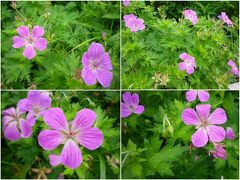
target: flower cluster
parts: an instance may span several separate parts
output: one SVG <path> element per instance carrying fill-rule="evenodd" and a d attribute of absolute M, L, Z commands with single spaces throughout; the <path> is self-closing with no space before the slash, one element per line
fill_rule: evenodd
<path fill-rule="evenodd" d="M 131 14 L 123 16 L 124 21 L 126 26 L 129 28 L 130 28 L 131 32 L 136 32 L 142 30 L 144 30 L 145 29 L 144 20 L 139 18 L 133 14 Z"/>
<path fill-rule="evenodd" d="M 11 141 L 15 141 L 19 139 L 21 138 L 19 137 L 26 138 L 27 138 L 31 136 L 32 132 L 32 127 L 40 116 L 43 116 L 46 110 L 50 108 L 51 104 L 51 99 L 49 96 L 48 92 L 42 91 L 30 91 L 28 94 L 26 99 L 23 99 L 18 102 L 17 107 L 17 108 L 12 107 L 4 111 L 3 112 L 3 130 L 5 138 Z"/>
<path fill-rule="evenodd" d="M 76 116 L 72 122 L 68 122 L 61 108 L 51 108 L 51 99 L 48 92 L 44 91 L 29 91 L 27 98 L 20 100 L 17 105 L 17 108 L 12 107 L 4 111 L 3 112 L 3 130 L 5 138 L 11 141 L 15 141 L 21 138 L 29 138 L 32 133 L 32 128 L 39 117 L 43 117 L 44 123 L 51 129 L 42 130 L 38 136 L 38 142 L 41 147 L 46 150 L 53 150 L 57 148 L 60 144 L 64 145 L 63 149 L 60 155 L 54 154 L 49 154 L 50 163 L 52 166 L 56 166 L 62 164 L 72 169 L 78 168 L 82 162 L 82 155 L 78 145 L 79 144 L 86 148 L 90 150 L 94 150 L 98 148 L 102 145 L 103 141 L 103 136 L 102 132 L 98 128 L 92 127 L 97 117 L 95 112 L 89 109 L 83 109 L 78 112 Z"/>
<path fill-rule="evenodd" d="M 228 16 L 225 12 L 221 12 L 221 14 L 217 17 L 220 19 L 230 27 L 234 26 L 233 25 L 232 21 L 228 18 Z"/>
<path fill-rule="evenodd" d="M 235 135 L 234 134 L 233 130 L 231 128 L 227 128 L 226 132 L 223 127 L 222 127 L 218 125 L 224 124 L 227 120 L 227 116 L 224 109 L 220 108 L 215 109 L 211 114 L 211 105 L 209 104 L 199 104 L 201 105 L 196 105 L 196 110 L 189 108 L 184 109 L 182 113 L 182 118 L 183 122 L 187 125 L 194 125 L 197 130 L 192 136 L 192 143 L 194 147 L 199 148 L 204 147 L 209 142 L 213 143 L 215 150 L 209 152 L 216 158 L 219 158 L 226 159 L 226 152 L 222 144 L 220 144 L 225 138 L 229 139 L 233 139 Z M 200 101 L 204 102 L 208 100 L 210 96 L 209 96 L 208 92 L 204 91 L 188 91 L 186 94 L 186 99 L 191 101 L 196 98 L 197 94 L 199 97 Z"/>
<path fill-rule="evenodd" d="M 186 9 L 188 10 L 184 10 L 183 13 L 186 19 L 190 20 L 194 26 L 196 23 L 197 23 L 198 19 L 197 13 L 194 11 L 190 9 Z"/>

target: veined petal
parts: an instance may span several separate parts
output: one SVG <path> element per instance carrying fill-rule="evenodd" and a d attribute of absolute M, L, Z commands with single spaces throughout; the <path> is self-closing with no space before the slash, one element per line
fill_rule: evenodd
<path fill-rule="evenodd" d="M 134 105 L 138 105 L 139 103 L 139 95 L 137 93 L 133 93 L 135 94 L 132 94 L 132 101 Z"/>
<path fill-rule="evenodd" d="M 210 113 L 211 105 L 207 104 L 200 104 L 202 105 L 197 105 L 196 108 L 197 113 L 200 119 L 206 121 L 208 118 Z"/>
<path fill-rule="evenodd" d="M 103 135 L 101 131 L 97 128 L 92 127 L 92 128 L 85 129 L 79 132 L 81 133 L 77 136 L 76 140 L 77 139 L 81 145 L 90 150 L 94 150 L 98 148 L 102 145 L 103 141 Z"/>
<path fill-rule="evenodd" d="M 30 34 L 29 27 L 27 26 L 20 26 L 20 27 L 16 29 L 18 30 L 16 30 L 20 36 L 27 38 L 31 35 Z"/>
<path fill-rule="evenodd" d="M 22 99 L 18 101 L 17 108 L 19 111 L 23 113 L 29 111 L 31 109 L 31 105 L 27 99 L 27 98 L 23 99 Z"/>
<path fill-rule="evenodd" d="M 125 103 L 129 105 L 133 104 L 132 97 L 131 93 L 130 92 L 126 92 L 122 94 L 122 98 Z"/>
<path fill-rule="evenodd" d="M 44 32 L 44 28 L 40 26 L 34 26 L 32 30 L 32 34 L 33 38 L 38 38 L 43 36 Z"/>
<path fill-rule="evenodd" d="M 96 77 L 98 81 L 104 88 L 108 88 L 111 84 L 111 83 L 113 76 L 112 72 L 109 71 L 104 69 L 97 69 Z"/>
<path fill-rule="evenodd" d="M 35 57 L 36 53 L 34 48 L 33 45 L 29 44 L 27 44 L 23 52 L 23 56 L 30 60 L 34 57 Z"/>
<path fill-rule="evenodd" d="M 68 168 L 74 169 L 78 167 L 82 162 L 82 155 L 80 150 L 77 144 L 72 140 L 67 140 L 66 144 L 65 144 L 63 149 L 61 153 L 61 161 L 64 165 L 65 166 L 70 167 Z"/>
<path fill-rule="evenodd" d="M 46 150 L 52 150 L 56 148 L 61 144 L 64 142 L 65 138 L 65 136 L 60 132 L 56 130 L 45 130 L 41 131 L 38 137 L 38 142 L 41 147 Z"/>
<path fill-rule="evenodd" d="M 59 155 L 51 154 L 49 156 L 51 166 L 56 166 L 60 164 L 61 162 L 60 156 Z"/>
<path fill-rule="evenodd" d="M 144 106 L 140 105 L 138 105 L 135 110 L 134 113 L 138 114 L 142 114 L 143 113 L 145 109 Z"/>
<path fill-rule="evenodd" d="M 102 56 L 104 52 L 104 48 L 103 45 L 102 45 L 98 43 L 93 42 L 93 44 L 92 42 L 88 49 L 88 57 L 96 59 L 94 58 L 98 58 Z"/>
<path fill-rule="evenodd" d="M 78 112 L 73 121 L 72 124 L 73 129 L 77 129 L 81 130 L 90 128 L 94 123 L 96 119 L 96 113 L 90 109 L 82 109 L 82 110 Z"/>
<path fill-rule="evenodd" d="M 197 113 L 191 108 L 186 108 L 182 113 L 182 118 L 183 122 L 187 125 L 194 125 L 196 126 L 201 124 L 201 122 L 199 120 Z"/>
<path fill-rule="evenodd" d="M 20 123 L 21 136 L 24 138 L 26 138 L 30 137 L 32 133 L 32 129 L 24 119 L 21 119 L 19 125 Z"/>
<path fill-rule="evenodd" d="M 48 96 L 42 93 L 42 91 L 29 91 L 28 96 L 27 98 L 30 104 L 34 106 L 35 105 L 39 106 L 41 109 L 45 109 L 50 107 L 51 105 L 51 98 Z M 28 107 L 29 111 L 31 110 Z"/>
<path fill-rule="evenodd" d="M 29 126 L 34 126 L 36 122 L 36 119 L 39 117 L 35 117 L 35 115 L 31 113 L 28 113 L 27 116 L 26 121 Z"/>
<path fill-rule="evenodd" d="M 207 125 L 207 131 L 209 138 L 212 142 L 220 142 L 224 140 L 225 138 L 225 131 L 223 127 L 213 125 L 209 125 L 208 127 Z"/>
<path fill-rule="evenodd" d="M 19 139 L 20 137 L 20 133 L 17 127 L 16 128 L 16 123 L 10 123 L 4 130 L 4 134 L 5 138 L 11 141 L 15 141 Z"/>
<path fill-rule="evenodd" d="M 34 47 L 40 51 L 41 51 L 45 50 L 47 46 L 47 42 L 45 38 L 39 38 L 35 40 L 34 43 Z"/>
<path fill-rule="evenodd" d="M 96 84 L 97 79 L 96 78 L 95 74 L 93 73 L 91 69 L 87 68 L 83 68 L 81 74 L 82 77 L 84 81 L 88 86 L 92 86 L 92 85 Z"/>
<path fill-rule="evenodd" d="M 199 92 L 198 90 L 198 95 L 199 99 L 201 102 L 205 102 L 209 100 L 210 96 L 208 92 L 206 91 L 200 90 Z"/>
<path fill-rule="evenodd" d="M 187 66 L 186 69 L 187 74 L 193 74 L 194 71 L 194 67 L 192 66 Z"/>
<path fill-rule="evenodd" d="M 129 116 L 129 114 L 130 116 L 132 112 L 125 103 L 121 103 L 121 117 L 125 117 L 124 118 Z"/>
<path fill-rule="evenodd" d="M 20 48 L 24 46 L 27 42 L 25 39 L 19 36 L 14 36 L 13 39 L 13 45 L 11 45 L 15 48 Z"/>
<path fill-rule="evenodd" d="M 112 70 L 113 69 L 111 61 L 109 54 L 110 53 L 105 52 L 102 56 L 101 58 L 102 60 L 100 66 L 102 68 L 108 70 Z"/>
<path fill-rule="evenodd" d="M 192 142 L 195 147 L 204 147 L 206 145 L 208 141 L 208 137 L 207 132 L 204 128 L 199 128 L 192 136 Z"/>
<path fill-rule="evenodd" d="M 16 109 L 14 107 L 10 107 L 12 108 L 9 108 L 3 111 L 2 114 L 4 116 L 16 116 Z"/>
<path fill-rule="evenodd" d="M 187 91 L 186 94 L 186 99 L 189 101 L 187 102 L 191 102 L 195 100 L 196 100 L 197 95 L 197 91 L 193 90 L 189 90 L 191 91 Z"/>
<path fill-rule="evenodd" d="M 82 57 L 82 61 L 83 67 L 89 67 L 89 63 L 90 57 L 89 59 L 88 54 L 89 53 L 85 52 Z"/>
<path fill-rule="evenodd" d="M 224 109 L 220 108 L 218 108 L 214 110 L 211 114 L 208 119 L 209 123 L 214 124 L 223 124 L 227 121 L 227 117 Z"/>
<path fill-rule="evenodd" d="M 68 130 L 69 126 L 68 128 L 68 123 L 62 110 L 63 109 L 57 108 L 53 108 L 49 109 L 49 110 L 45 112 L 44 117 L 44 122 L 51 128 L 55 130 L 64 131 Z"/>

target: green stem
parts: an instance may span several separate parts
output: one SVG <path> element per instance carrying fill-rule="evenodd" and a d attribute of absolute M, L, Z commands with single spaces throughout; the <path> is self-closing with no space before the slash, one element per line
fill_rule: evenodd
<path fill-rule="evenodd" d="M 100 165 L 100 179 L 106 179 L 106 168 L 105 161 L 102 155 L 99 154 L 98 157 L 99 155 Z"/>

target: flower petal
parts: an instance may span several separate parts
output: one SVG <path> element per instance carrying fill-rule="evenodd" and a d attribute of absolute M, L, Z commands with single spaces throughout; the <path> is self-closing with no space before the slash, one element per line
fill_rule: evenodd
<path fill-rule="evenodd" d="M 81 145 L 90 150 L 94 150 L 98 148 L 102 145 L 103 141 L 103 135 L 101 131 L 97 128 L 92 127 L 92 128 L 87 129 L 80 131 L 80 133 L 77 138 L 77 139 Z"/>
<path fill-rule="evenodd" d="M 144 106 L 140 105 L 138 105 L 135 110 L 134 113 L 139 114 L 143 113 L 145 109 Z"/>
<path fill-rule="evenodd" d="M 186 66 L 187 67 L 185 62 L 182 62 L 178 64 L 179 70 L 184 71 L 186 70 Z"/>
<path fill-rule="evenodd" d="M 57 108 L 53 108 L 49 109 L 49 110 L 45 112 L 44 117 L 44 122 L 51 128 L 55 130 L 63 131 L 68 130 L 68 123 L 62 110 L 63 109 Z"/>
<path fill-rule="evenodd" d="M 112 70 L 113 69 L 111 61 L 109 54 L 110 53 L 105 52 L 102 57 L 102 61 L 101 62 L 100 67 L 107 70 Z"/>
<path fill-rule="evenodd" d="M 44 28 L 40 26 L 34 26 L 32 30 L 32 34 L 33 38 L 38 38 L 43 36 L 44 32 Z"/>
<path fill-rule="evenodd" d="M 35 57 L 36 53 L 34 48 L 33 45 L 29 44 L 27 44 L 23 52 L 23 56 L 30 60 L 34 57 Z"/>
<path fill-rule="evenodd" d="M 14 107 L 10 107 L 12 108 L 9 108 L 3 111 L 2 114 L 4 116 L 16 116 L 16 109 Z"/>
<path fill-rule="evenodd" d="M 47 42 L 45 38 L 39 38 L 35 40 L 34 43 L 34 47 L 40 51 L 41 51 L 45 50 L 47 46 Z"/>
<path fill-rule="evenodd" d="M 20 133 L 18 129 L 19 128 L 17 128 L 15 123 L 12 123 L 7 126 L 6 127 L 4 131 L 4 134 L 5 138 L 11 141 L 15 141 L 19 139 L 20 137 Z"/>
<path fill-rule="evenodd" d="M 38 117 L 35 117 L 35 115 L 31 113 L 28 113 L 27 116 L 26 121 L 29 126 L 34 126 Z"/>
<path fill-rule="evenodd" d="M 51 105 L 51 98 L 43 93 L 42 91 L 29 91 L 27 98 L 29 102 L 31 105 L 31 109 L 27 108 L 29 109 L 29 112 L 32 108 L 32 106 L 36 105 L 40 107 L 41 110 L 49 108 Z"/>
<path fill-rule="evenodd" d="M 21 135 L 23 138 L 27 138 L 31 136 L 32 132 L 32 128 L 28 125 L 27 121 L 26 121 L 22 119 L 21 118 L 19 125 L 21 126 L 19 126 L 21 131 Z"/>
<path fill-rule="evenodd" d="M 121 103 L 121 117 L 125 117 L 124 118 L 129 116 L 132 112 L 125 103 Z"/>
<path fill-rule="evenodd" d="M 194 70 L 194 67 L 192 66 L 187 66 L 186 68 L 186 72 L 189 74 L 193 74 Z"/>
<path fill-rule="evenodd" d="M 82 77 L 84 81 L 88 86 L 92 86 L 92 85 L 96 84 L 96 79 L 95 75 L 92 71 L 91 69 L 87 68 L 83 68 L 81 74 Z"/>
<path fill-rule="evenodd" d="M 20 36 L 27 38 L 31 35 L 30 34 L 29 27 L 27 26 L 20 26 L 20 27 L 16 29 L 18 30 L 16 30 Z"/>
<path fill-rule="evenodd" d="M 196 108 L 197 113 L 200 119 L 205 121 L 206 120 L 208 119 L 211 107 L 211 105 L 207 104 L 200 104 L 202 105 L 197 105 Z"/>
<path fill-rule="evenodd" d="M 224 140 L 225 138 L 225 131 L 223 127 L 213 125 L 209 125 L 208 127 L 207 125 L 207 131 L 209 138 L 212 142 L 220 142 Z"/>
<path fill-rule="evenodd" d="M 31 106 L 28 101 L 26 97 L 25 99 L 22 99 L 18 101 L 17 108 L 19 111 L 23 113 L 29 111 L 31 107 Z"/>
<path fill-rule="evenodd" d="M 130 92 L 126 92 L 122 94 L 122 98 L 125 103 L 129 105 L 133 104 L 132 97 L 131 93 Z"/>
<path fill-rule="evenodd" d="M 203 128 L 199 128 L 192 136 L 192 142 L 195 147 L 203 147 L 207 144 L 208 140 L 208 138 L 206 130 Z"/>
<path fill-rule="evenodd" d="M 214 110 L 209 117 L 208 120 L 211 124 L 223 124 L 227 121 L 227 117 L 224 109 L 220 108 L 218 108 Z"/>
<path fill-rule="evenodd" d="M 51 166 L 56 166 L 60 164 L 61 162 L 60 156 L 59 155 L 51 154 L 49 156 Z"/>
<path fill-rule="evenodd" d="M 38 137 L 38 142 L 41 147 L 46 150 L 52 150 L 56 148 L 61 144 L 64 142 L 65 138 L 63 134 L 59 131 L 55 130 L 45 130 L 41 131 Z"/>
<path fill-rule="evenodd" d="M 200 123 L 197 113 L 191 108 L 186 108 L 182 113 L 182 118 L 183 122 L 187 125 L 200 125 Z"/>
<path fill-rule="evenodd" d="M 82 57 L 82 61 L 83 67 L 88 67 L 89 65 L 89 60 L 91 59 L 88 58 L 88 54 L 89 53 L 85 52 Z"/>
<path fill-rule="evenodd" d="M 90 109 L 82 109 L 82 110 L 78 112 L 73 121 L 72 124 L 73 129 L 78 129 L 82 130 L 83 129 L 87 129 L 91 127 L 94 123 L 96 119 L 96 113 Z"/>
<path fill-rule="evenodd" d="M 88 57 L 93 58 L 94 58 L 94 59 L 99 57 L 102 56 L 103 52 L 104 54 L 104 49 L 103 45 L 94 42 L 93 44 L 92 42 L 88 49 Z"/>
<path fill-rule="evenodd" d="M 97 72 L 96 77 L 98 81 L 104 88 L 108 88 L 110 86 L 113 76 L 112 72 L 109 71 L 104 69 L 97 69 Z"/>
<path fill-rule="evenodd" d="M 78 167 L 82 162 L 82 155 L 80 150 L 77 144 L 72 140 L 68 140 L 64 146 L 64 147 L 61 153 L 61 162 L 66 166 L 72 168 L 70 169 L 74 169 Z"/>
<path fill-rule="evenodd" d="M 197 91 L 193 90 L 189 90 L 191 91 L 187 91 L 186 96 L 186 100 L 187 98 L 188 102 L 192 102 L 192 101 L 196 100 L 197 95 Z"/>
<path fill-rule="evenodd" d="M 139 95 L 137 93 L 133 93 L 135 94 L 132 94 L 132 101 L 134 105 L 138 105 L 139 103 Z"/>
<path fill-rule="evenodd" d="M 27 42 L 25 39 L 19 36 L 14 36 L 13 39 L 13 43 L 12 47 L 16 48 L 20 48 L 24 46 Z"/>
<path fill-rule="evenodd" d="M 207 91 L 199 90 L 198 93 L 199 100 L 202 102 L 205 102 L 209 100 L 210 96 L 208 92 Z"/>

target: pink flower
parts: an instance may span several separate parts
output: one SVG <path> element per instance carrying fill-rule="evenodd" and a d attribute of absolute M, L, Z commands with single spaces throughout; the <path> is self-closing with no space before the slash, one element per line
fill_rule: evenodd
<path fill-rule="evenodd" d="M 44 33 L 44 31 L 43 27 L 39 26 L 34 26 L 32 30 L 32 34 L 31 32 L 30 34 L 29 27 L 25 26 L 21 26 L 16 30 L 20 36 L 14 36 L 13 39 L 13 45 L 11 45 L 15 48 L 20 48 L 24 46 L 25 46 L 25 48 L 23 52 L 23 56 L 30 60 L 34 57 L 35 57 L 36 53 L 35 49 L 42 51 L 45 49 L 46 49 L 47 43 L 46 39 L 42 37 Z"/>
<path fill-rule="evenodd" d="M 90 150 L 94 150 L 98 148 L 102 145 L 103 141 L 103 134 L 98 128 L 92 127 L 95 121 L 96 117 L 95 112 L 89 109 L 83 109 L 79 111 L 72 122 L 68 122 L 63 112 L 60 108 L 52 108 L 44 114 L 44 121 L 50 129 L 44 130 L 39 133 L 38 140 L 39 144 L 43 149 L 48 150 L 53 150 L 57 148 L 60 144 L 64 144 L 63 149 L 60 155 L 52 154 L 49 155 L 51 165 L 54 166 L 61 164 L 70 168 L 73 169 L 77 168 L 82 162 L 82 156 L 79 146 L 78 148 L 78 143 L 86 148 Z"/>
<path fill-rule="evenodd" d="M 199 90 L 189 90 L 191 91 L 187 91 L 186 95 L 186 99 L 190 102 L 196 100 L 197 96 L 198 96 L 198 97 L 201 102 L 205 102 L 208 101 L 208 100 L 210 96 L 208 92 L 207 91 Z"/>
<path fill-rule="evenodd" d="M 190 20 L 194 26 L 197 22 L 198 20 L 198 18 L 196 12 L 192 10 L 188 9 L 189 10 L 184 10 L 183 13 L 186 19 Z"/>
<path fill-rule="evenodd" d="M 239 76 L 239 72 L 238 68 L 235 63 L 231 60 L 229 60 L 227 64 L 232 68 L 231 71 L 232 74 Z"/>
<path fill-rule="evenodd" d="M 130 28 L 131 32 L 136 32 L 140 30 L 144 30 L 145 29 L 144 20 L 136 17 L 134 14 L 129 14 L 131 15 L 127 15 L 123 16 L 124 21 L 126 26 L 129 28 Z"/>
<path fill-rule="evenodd" d="M 144 109 L 144 106 L 140 105 L 139 104 L 139 97 L 137 93 L 134 93 L 132 96 L 130 92 L 126 92 L 122 95 L 124 103 L 123 101 L 121 104 L 121 116 L 125 118 L 126 117 L 130 116 L 132 113 L 139 114 L 143 113 Z"/>
<path fill-rule="evenodd" d="M 215 150 L 214 151 L 210 151 L 210 152 L 213 156 L 215 158 L 226 159 L 226 150 L 221 146 L 223 145 L 214 143 Z"/>
<path fill-rule="evenodd" d="M 232 22 L 228 17 L 225 12 L 221 12 L 221 14 L 217 17 L 221 19 L 222 19 L 224 23 L 225 23 L 230 27 L 232 27 L 233 23 Z"/>
<path fill-rule="evenodd" d="M 112 72 L 110 70 L 114 69 L 113 68 L 111 62 L 110 57 L 108 52 L 104 52 L 104 48 L 101 44 L 97 43 L 94 42 L 89 46 L 88 51 L 83 54 L 82 60 L 83 68 L 81 74 L 82 77 L 85 83 L 90 86 L 96 84 L 97 81 L 104 87 L 106 88 L 110 86 L 113 76 Z"/>
<path fill-rule="evenodd" d="M 129 0 L 123 0 L 123 5 L 125 6 L 129 6 L 131 1 Z"/>
<path fill-rule="evenodd" d="M 186 53 L 181 53 L 183 54 L 179 54 L 181 55 L 179 56 L 181 60 L 185 61 L 178 64 L 179 68 L 181 71 L 185 71 L 189 74 L 192 74 L 194 72 L 194 68 L 196 68 L 195 58 L 194 57 L 189 55 Z"/>
<path fill-rule="evenodd" d="M 4 111 L 3 112 L 3 130 L 5 138 L 11 141 L 15 141 L 19 139 L 21 138 L 19 137 L 26 138 L 30 137 L 32 133 L 32 129 L 24 118 L 24 112 L 21 112 L 18 107 L 17 109 L 16 109 L 12 107 Z"/>
<path fill-rule="evenodd" d="M 226 138 L 230 140 L 234 139 L 235 135 L 235 134 L 232 128 L 228 127 L 226 131 Z"/>
<path fill-rule="evenodd" d="M 225 123 L 227 119 L 224 109 L 220 108 L 218 108 L 210 114 L 211 105 L 207 104 L 202 104 L 204 105 L 197 105 L 196 107 L 196 111 L 191 108 L 186 108 L 182 113 L 182 118 L 183 122 L 187 125 L 192 125 L 196 126 L 197 131 L 192 135 L 192 142 L 195 147 L 204 147 L 207 143 L 209 139 L 212 142 L 220 142 L 224 140 L 225 136 L 225 132 L 224 128 L 221 127 L 216 125 Z"/>
<path fill-rule="evenodd" d="M 33 91 L 33 90 L 28 92 L 27 98 L 23 99 L 20 100 L 18 104 L 19 109 L 23 112 L 28 112 L 27 119 L 28 124 L 31 126 L 33 126 L 39 117 L 44 115 L 45 111 L 51 107 L 51 98 L 49 97 L 49 93 L 46 91 Z"/>

